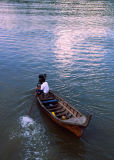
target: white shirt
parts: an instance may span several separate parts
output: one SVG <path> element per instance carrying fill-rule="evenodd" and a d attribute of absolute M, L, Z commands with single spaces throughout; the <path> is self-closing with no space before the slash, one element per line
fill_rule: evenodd
<path fill-rule="evenodd" d="M 41 90 L 43 90 L 43 92 L 47 94 L 49 91 L 49 87 L 47 82 L 43 82 L 45 83 L 41 84 Z"/>

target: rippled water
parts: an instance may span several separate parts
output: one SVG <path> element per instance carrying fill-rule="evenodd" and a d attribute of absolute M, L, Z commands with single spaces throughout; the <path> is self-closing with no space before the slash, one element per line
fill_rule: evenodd
<path fill-rule="evenodd" d="M 114 119 L 114 44 L 114 0 L 75 0 L 10 0 L 6 0 L 4 1 L 0 1 L 0 92 L 0 159 L 3 160 L 27 160 L 31 159 L 36 160 L 59 160 L 112 160 L 114 157 L 114 140 L 113 142 L 114 129 L 113 125 Z M 47 73 L 47 79 L 52 90 L 53 90 L 68 102 L 79 109 L 83 113 L 91 113 L 93 116 L 90 124 L 80 140 L 70 133 L 60 128 L 50 121 L 37 107 L 36 103 L 34 103 L 32 112 L 30 116 L 27 115 L 28 112 L 33 100 L 34 88 L 36 87 L 37 77 L 39 73 Z"/>

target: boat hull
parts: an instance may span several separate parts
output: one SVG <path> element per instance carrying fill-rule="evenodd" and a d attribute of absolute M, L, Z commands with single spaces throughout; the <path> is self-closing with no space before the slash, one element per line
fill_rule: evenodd
<path fill-rule="evenodd" d="M 47 111 L 42 104 L 39 98 L 37 96 L 37 103 L 39 108 L 40 106 L 40 109 L 44 111 L 48 116 L 51 120 L 60 126 L 66 129 L 71 132 L 79 138 L 82 136 L 86 127 L 72 124 L 63 123 L 57 119 L 48 112 Z"/>

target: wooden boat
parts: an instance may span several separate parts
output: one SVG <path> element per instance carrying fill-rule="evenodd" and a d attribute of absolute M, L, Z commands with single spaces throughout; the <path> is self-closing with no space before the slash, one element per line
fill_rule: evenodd
<path fill-rule="evenodd" d="M 88 125 L 90 121 L 91 117 L 91 115 L 86 116 L 81 113 L 75 108 L 70 105 L 65 101 L 61 98 L 51 91 L 45 96 L 43 95 L 37 96 L 37 101 L 40 106 L 48 115 L 54 122 L 70 131 L 78 137 L 81 137 L 83 134 L 84 130 Z"/>

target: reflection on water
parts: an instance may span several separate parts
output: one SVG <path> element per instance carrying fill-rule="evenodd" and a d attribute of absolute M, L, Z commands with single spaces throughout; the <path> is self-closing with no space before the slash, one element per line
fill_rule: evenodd
<path fill-rule="evenodd" d="M 0 156 L 2 160 L 17 159 L 47 159 L 62 159 L 69 160 L 82 159 L 94 160 L 99 159 L 106 160 L 112 160 L 113 154 L 113 143 L 112 139 L 114 131 L 112 126 L 114 109 L 113 107 L 114 103 L 113 96 L 114 91 L 113 78 L 113 60 L 114 31 L 113 26 L 114 18 L 114 4 L 112 0 L 101 1 L 99 0 L 69 0 L 25 0 L 7 0 L 0 2 L 0 86 L 0 129 L 1 145 Z M 94 115 L 91 122 L 80 141 L 74 136 L 61 129 L 50 121 L 45 115 L 37 109 L 35 103 L 30 117 L 25 116 L 28 112 L 29 108 L 32 103 L 32 94 L 37 82 L 37 76 L 41 73 L 47 73 L 47 79 L 51 89 L 55 90 L 63 98 L 84 113 L 88 112 Z"/>
<path fill-rule="evenodd" d="M 75 20 L 76 21 L 74 18 L 74 24 L 71 24 L 71 26 L 66 24 L 66 26 L 60 28 L 60 23 L 56 24 L 56 27 L 54 32 L 57 37 L 57 39 L 55 42 L 55 47 L 56 45 L 54 52 L 57 53 L 57 58 L 62 58 L 65 60 L 72 59 L 73 54 L 74 56 L 76 55 L 77 60 L 81 59 L 81 56 L 83 57 L 84 55 L 82 54 L 86 54 L 86 52 L 88 57 L 88 53 L 90 57 L 100 57 L 104 55 L 106 51 L 104 50 L 104 46 L 101 45 L 101 39 L 105 37 L 106 37 L 106 30 L 97 28 L 93 29 L 93 26 L 85 27 L 89 24 L 85 22 L 88 22 L 86 18 L 85 20 L 84 25 L 82 28 L 77 28 L 75 24 Z M 96 43 L 95 37 L 96 39 L 96 37 L 100 37 L 99 38 Z M 79 55 L 81 51 L 82 55 L 80 55 Z M 100 56 L 99 52 L 102 52 Z M 86 57 L 86 56 L 84 57 L 85 59 Z M 75 52 L 77 53 L 74 53 Z"/>
<path fill-rule="evenodd" d="M 7 5 L 2 7 L 1 6 L 0 11 L 2 14 L 0 14 L 0 28 L 11 30 L 12 29 L 15 27 L 16 27 L 17 23 L 17 16 L 15 14 L 14 10 L 12 9 L 14 9 L 12 5 L 9 9 L 9 5 L 8 7 Z M 8 13 L 11 11 L 12 11 L 12 16 Z M 15 21 L 15 23 L 11 23 L 14 22 Z"/>
<path fill-rule="evenodd" d="M 108 7 L 109 7 L 107 3 L 96 1 L 89 3 L 89 4 L 84 1 L 82 1 L 82 3 L 77 2 L 72 4 L 75 9 L 76 10 L 74 11 L 79 10 L 78 6 L 81 5 L 82 13 L 87 16 L 81 16 L 80 17 L 81 13 L 79 14 L 75 13 L 76 17 L 70 17 L 72 16 L 66 17 L 61 17 L 61 20 L 57 21 L 54 31 L 55 36 L 56 34 L 54 53 L 55 51 L 57 59 L 56 57 L 57 62 L 63 63 L 64 65 L 63 67 L 68 65 L 72 65 L 78 63 L 80 67 L 80 63 L 81 61 L 81 67 L 85 66 L 98 66 L 102 64 L 102 61 L 104 57 L 107 52 L 105 48 L 103 43 L 103 39 L 106 40 L 107 34 L 111 33 L 110 26 L 108 25 L 111 21 L 111 19 L 107 16 L 101 18 L 101 14 L 105 15 L 107 10 L 109 10 Z M 69 3 L 66 3 L 66 5 L 62 4 L 62 9 L 66 11 L 69 6 Z M 98 16 L 93 16 L 92 12 L 96 12 L 96 15 L 98 12 Z M 68 12 L 71 12 L 70 8 Z M 99 13 L 100 11 L 100 15 L 99 17 Z M 88 17 L 87 15 L 91 15 Z M 104 7 L 103 8 L 103 9 L 100 8 Z"/>

